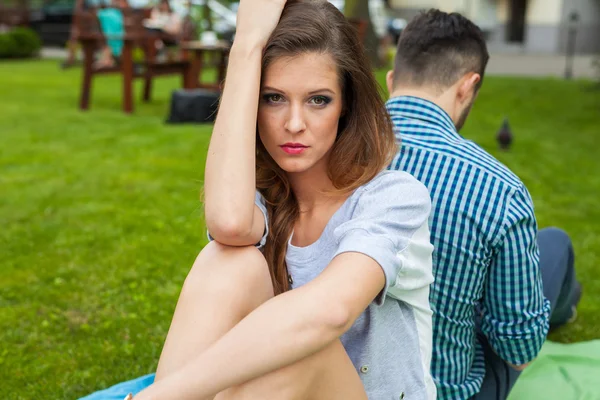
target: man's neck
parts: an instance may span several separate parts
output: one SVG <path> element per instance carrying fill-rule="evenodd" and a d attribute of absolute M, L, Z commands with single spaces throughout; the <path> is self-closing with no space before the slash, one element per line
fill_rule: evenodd
<path fill-rule="evenodd" d="M 456 123 L 455 118 L 456 118 L 453 114 L 453 109 L 450 105 L 452 104 L 449 98 L 450 97 L 448 91 L 441 94 L 435 94 L 433 90 L 429 90 L 406 88 L 400 88 L 393 91 L 390 96 L 390 99 L 397 97 L 406 96 L 414 97 L 423 99 L 431 102 L 435 104 L 441 108 L 450 116 L 454 123 Z"/>

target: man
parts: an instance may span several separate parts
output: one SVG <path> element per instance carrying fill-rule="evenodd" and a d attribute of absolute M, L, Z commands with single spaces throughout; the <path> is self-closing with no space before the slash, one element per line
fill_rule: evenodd
<path fill-rule="evenodd" d="M 389 168 L 408 171 L 427 186 L 432 197 L 431 235 L 434 246 L 434 281 L 430 297 L 434 318 L 432 373 L 436 381 L 439 399 L 495 399 L 506 398 L 520 371 L 535 358 L 545 340 L 549 325 L 558 326 L 574 318 L 581 291 L 574 275 L 572 246 L 567 234 L 555 228 L 538 231 L 531 198 L 523 183 L 507 168 L 475 144 L 461 137 L 458 132 L 465 122 L 480 88 L 489 56 L 482 34 L 478 27 L 461 15 L 431 10 L 419 15 L 408 24 L 400 37 L 394 70 L 387 74 L 387 83 L 391 96 L 387 106 L 402 147 Z"/>

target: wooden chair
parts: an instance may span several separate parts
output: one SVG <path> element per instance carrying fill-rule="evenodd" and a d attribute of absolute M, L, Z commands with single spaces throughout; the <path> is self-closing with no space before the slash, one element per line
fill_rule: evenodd
<path fill-rule="evenodd" d="M 0 5 L 0 26 L 4 25 L 10 28 L 18 26 L 29 26 L 29 9 L 26 0 L 17 0 L 12 2 L 12 6 L 10 3 L 3 1 Z"/>
<path fill-rule="evenodd" d="M 188 81 L 189 61 L 183 56 L 175 60 L 159 61 L 156 56 L 156 41 L 160 39 L 160 35 L 147 30 L 143 25 L 143 21 L 150 16 L 150 9 L 139 9 L 125 8 L 121 9 L 123 14 L 124 34 L 114 38 L 108 38 L 102 32 L 97 15 L 97 10 L 79 7 L 74 14 L 76 37 L 81 44 L 84 59 L 82 84 L 80 102 L 80 109 L 87 110 L 89 106 L 93 78 L 97 75 L 108 74 L 121 74 L 123 79 L 122 95 L 123 99 L 123 112 L 132 113 L 134 109 L 133 92 L 133 81 L 137 78 L 143 78 L 145 82 L 144 86 L 143 99 L 146 103 L 151 98 L 152 84 L 154 78 L 159 76 L 175 74 L 181 75 L 184 89 L 192 86 Z M 120 61 L 116 66 L 107 68 L 94 68 L 94 55 L 99 43 L 105 43 L 107 39 L 119 39 L 123 41 L 123 48 Z M 133 54 L 135 48 L 141 48 L 143 55 L 143 62 L 134 65 Z"/>
<path fill-rule="evenodd" d="M 154 77 L 163 75 L 174 74 L 182 74 L 182 86 L 187 89 L 193 88 L 195 82 L 189 81 L 190 77 L 189 72 L 191 63 L 189 53 L 181 44 L 190 40 L 196 36 L 196 28 L 189 18 L 184 21 L 181 33 L 175 38 L 169 35 L 156 32 L 149 32 L 143 29 L 142 35 L 145 36 L 142 40 L 142 50 L 144 51 L 145 59 L 144 65 L 145 69 L 144 76 L 145 83 L 144 88 L 143 100 L 147 102 L 151 100 L 152 82 Z M 156 41 L 164 39 L 175 40 L 177 43 L 176 53 L 173 58 L 163 61 L 159 61 L 157 55 Z M 146 10 L 145 17 L 149 17 L 150 10 Z"/>

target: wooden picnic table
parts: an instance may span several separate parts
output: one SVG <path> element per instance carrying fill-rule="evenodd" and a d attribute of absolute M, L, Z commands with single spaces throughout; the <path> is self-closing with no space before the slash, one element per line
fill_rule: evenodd
<path fill-rule="evenodd" d="M 91 94 L 93 76 L 104 74 L 122 74 L 123 82 L 122 95 L 124 112 L 132 113 L 134 108 L 133 93 L 133 79 L 138 78 L 143 78 L 145 82 L 143 96 L 145 102 L 150 101 L 153 81 L 157 76 L 176 74 L 182 76 L 182 87 L 187 88 L 194 88 L 193 82 L 188 82 L 190 63 L 184 53 L 172 59 L 166 60 L 158 60 L 156 42 L 162 38 L 161 33 L 147 29 L 144 25 L 144 21 L 150 16 L 151 8 L 135 9 L 127 7 L 120 9 L 123 15 L 123 32 L 116 35 L 105 35 L 102 30 L 98 19 L 97 10 L 91 9 L 76 8 L 74 15 L 75 38 L 81 43 L 84 55 L 84 60 L 82 86 L 80 101 L 80 109 L 88 110 Z M 95 68 L 94 63 L 94 55 L 99 45 L 104 45 L 110 38 L 123 41 L 123 48 L 120 62 L 112 67 Z M 133 53 L 137 47 L 143 51 L 143 59 L 141 63 L 134 64 Z M 78 0 L 78 5 L 83 8 L 82 1 Z"/>
<path fill-rule="evenodd" d="M 191 54 L 191 64 L 189 70 L 189 78 L 186 80 L 196 88 L 203 88 L 221 91 L 221 85 L 225 78 L 227 60 L 231 46 L 229 42 L 223 41 L 218 41 L 213 44 L 207 44 L 201 41 L 189 41 L 181 43 L 181 48 L 187 51 Z M 216 54 L 218 58 L 217 67 L 217 78 L 216 82 L 202 82 L 202 75 L 205 65 L 205 54 L 212 53 Z"/>

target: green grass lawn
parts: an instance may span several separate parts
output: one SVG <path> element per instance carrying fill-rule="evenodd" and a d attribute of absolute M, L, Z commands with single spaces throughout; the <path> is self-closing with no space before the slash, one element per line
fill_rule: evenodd
<path fill-rule="evenodd" d="M 0 399 L 71 399 L 154 370 L 182 282 L 195 257 L 206 242 L 199 197 L 211 125 L 165 126 L 170 91 L 181 83 L 178 78 L 166 78 L 157 82 L 154 102 L 138 105 L 135 115 L 129 116 L 120 112 L 120 80 L 116 77 L 100 77 L 95 83 L 91 111 L 84 113 L 77 110 L 80 70 L 60 71 L 55 61 L 0 63 L 0 262 Z M 600 281 L 595 279 L 600 261 L 600 211 L 597 203 L 600 190 L 600 159 L 597 148 L 600 134 L 600 91 L 588 91 L 589 83 L 488 77 L 463 133 L 491 152 L 520 176 L 531 191 L 541 227 L 557 225 L 571 233 L 577 254 L 578 274 L 585 288 L 578 321 L 551 335 L 554 340 L 566 342 L 596 339 L 600 325 Z M 509 116 L 516 138 L 512 151 L 498 152 L 494 138 L 504 116 Z M 138 99 L 141 89 L 139 82 L 135 92 Z"/>

